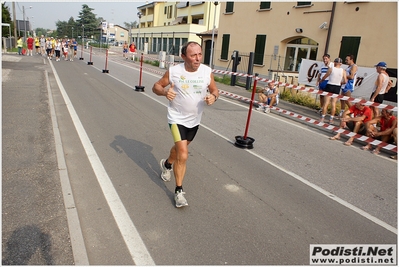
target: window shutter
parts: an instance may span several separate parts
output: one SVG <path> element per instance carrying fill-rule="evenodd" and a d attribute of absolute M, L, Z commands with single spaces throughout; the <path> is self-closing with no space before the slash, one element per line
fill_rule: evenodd
<path fill-rule="evenodd" d="M 222 44 L 221 59 L 229 60 L 228 59 L 228 54 L 229 46 L 230 34 L 223 34 L 222 40 Z"/>
<path fill-rule="evenodd" d="M 261 11 L 263 9 L 270 9 L 271 7 L 271 2 L 260 2 L 260 7 Z"/>
<path fill-rule="evenodd" d="M 226 2 L 226 13 L 232 13 L 234 10 L 234 2 Z"/>
<path fill-rule="evenodd" d="M 266 39 L 266 35 L 257 35 L 256 38 L 255 50 L 254 57 L 254 64 L 261 65 L 263 65 L 263 61 L 265 48 Z"/>
<path fill-rule="evenodd" d="M 344 60 L 346 56 L 346 55 L 351 54 L 354 56 L 354 60 L 356 63 L 356 60 L 360 44 L 361 37 L 347 37 L 343 36 L 342 38 L 340 51 L 339 53 L 339 57 Z"/>

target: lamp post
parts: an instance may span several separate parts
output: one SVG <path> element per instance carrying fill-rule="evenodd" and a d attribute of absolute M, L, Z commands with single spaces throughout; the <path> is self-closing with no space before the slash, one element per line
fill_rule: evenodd
<path fill-rule="evenodd" d="M 140 20 L 142 16 L 142 13 L 139 11 L 137 14 L 137 15 L 139 19 L 139 23 L 138 28 L 139 28 L 138 33 L 138 50 L 140 50 Z"/>
<path fill-rule="evenodd" d="M 82 23 L 82 44 L 81 55 L 80 60 L 84 60 L 83 56 L 84 42 L 84 26 Z"/>
<path fill-rule="evenodd" d="M 26 24 L 25 9 L 25 8 L 23 5 L 23 14 L 24 28 L 24 41 L 26 41 L 26 27 L 27 29 Z M 29 9 L 33 8 L 31 7 L 33 6 L 29 6 Z"/>
<path fill-rule="evenodd" d="M 214 3 L 215 8 L 214 13 L 214 19 L 213 23 L 214 25 L 212 31 L 211 49 L 210 58 L 210 66 L 212 70 L 213 68 L 213 55 L 214 39 L 214 35 L 216 24 L 216 11 L 218 3 L 216 0 Z"/>

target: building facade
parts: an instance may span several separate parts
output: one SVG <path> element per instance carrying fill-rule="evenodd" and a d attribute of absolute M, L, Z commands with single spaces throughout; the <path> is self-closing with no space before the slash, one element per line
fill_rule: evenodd
<path fill-rule="evenodd" d="M 303 58 L 317 60 L 321 60 L 324 53 L 330 54 L 332 60 L 337 57 L 344 59 L 347 54 L 354 54 L 356 63 L 360 66 L 371 67 L 381 61 L 387 62 L 389 68 L 397 68 L 397 2 L 360 2 L 349 1 L 345 2 L 221 2 L 218 33 L 214 51 L 214 69 L 231 69 L 231 57 L 234 51 L 239 51 L 241 59 L 241 72 L 246 72 L 247 62 L 250 52 L 254 53 L 254 67 L 253 72 L 269 78 L 276 78 L 276 73 L 288 73 L 293 77 L 297 75 Z"/>
<path fill-rule="evenodd" d="M 220 5 L 216 5 L 212 2 L 154 2 L 138 7 L 138 11 L 142 14 L 138 14 L 139 28 L 131 28 L 131 41 L 135 42 L 138 49 L 148 53 L 155 54 L 164 51 L 168 54 L 179 55 L 179 49 L 181 45 L 188 41 L 195 41 L 201 43 L 201 38 L 196 34 L 209 30 L 218 25 L 220 10 Z"/>
<path fill-rule="evenodd" d="M 106 23 L 103 23 L 102 32 L 102 42 L 106 42 L 121 45 L 125 42 L 129 42 L 129 30 L 119 25 L 115 25 Z"/>

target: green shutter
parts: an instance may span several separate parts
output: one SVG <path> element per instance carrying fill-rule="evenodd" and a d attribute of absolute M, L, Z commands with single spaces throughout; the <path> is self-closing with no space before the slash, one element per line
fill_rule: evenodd
<path fill-rule="evenodd" d="M 265 48 L 266 39 L 266 35 L 257 35 L 256 38 L 255 50 L 254 57 L 254 64 L 261 65 L 263 65 L 263 61 Z"/>
<path fill-rule="evenodd" d="M 347 37 L 343 36 L 342 38 L 340 51 L 339 53 L 339 57 L 343 60 L 345 60 L 345 57 L 349 54 L 353 55 L 354 56 L 354 60 L 356 63 L 356 60 L 359 48 L 361 37 Z"/>
<path fill-rule="evenodd" d="M 222 40 L 222 44 L 221 59 L 228 60 L 229 43 L 230 39 L 230 34 L 223 34 Z"/>
<path fill-rule="evenodd" d="M 297 2 L 297 6 L 307 6 L 311 5 L 311 2 Z"/>
<path fill-rule="evenodd" d="M 232 13 L 234 10 L 234 2 L 226 2 L 226 13 Z"/>
<path fill-rule="evenodd" d="M 263 9 L 270 9 L 271 7 L 271 2 L 260 2 L 260 7 L 261 11 Z"/>

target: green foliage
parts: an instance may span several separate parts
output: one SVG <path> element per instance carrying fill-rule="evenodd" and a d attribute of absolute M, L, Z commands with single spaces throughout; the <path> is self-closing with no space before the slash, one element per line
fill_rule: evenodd
<path fill-rule="evenodd" d="M 224 76 L 220 77 L 215 75 L 214 76 L 215 81 L 223 84 L 230 85 L 231 81 L 231 80 L 230 76 L 222 75 Z"/>
<path fill-rule="evenodd" d="M 12 21 L 10 12 L 8 7 L 5 6 L 5 3 L 2 3 L 2 23 L 6 23 L 10 24 L 10 27 L 6 26 L 3 26 L 2 29 L 2 37 L 9 37 L 10 29 L 11 31 L 11 35 L 13 35 L 14 27 L 14 25 Z M 11 30 L 10 28 L 11 26 Z"/>
<path fill-rule="evenodd" d="M 81 33 L 79 34 L 77 30 L 78 30 L 78 25 L 75 21 L 73 17 L 70 17 L 69 21 L 67 22 L 58 20 L 56 23 L 56 28 L 57 36 L 60 38 L 75 38 L 75 40 L 78 35 L 81 35 Z"/>
<path fill-rule="evenodd" d="M 81 36 L 84 31 L 85 38 L 94 35 L 92 36 L 96 35 L 99 37 L 100 31 L 100 27 L 98 19 L 97 19 L 95 14 L 92 12 L 94 9 L 83 3 L 82 8 L 82 9 L 79 13 L 78 18 L 80 18 L 76 20 L 77 32 L 77 36 Z M 100 38 L 95 38 L 95 39 L 99 39 Z"/>
<path fill-rule="evenodd" d="M 303 106 L 305 106 L 313 109 L 317 109 L 317 110 L 321 108 L 320 105 L 319 101 L 314 98 L 310 93 L 298 91 L 294 89 L 289 89 L 284 87 L 284 88 L 280 87 L 280 99 L 293 103 Z M 336 115 L 339 115 L 339 112 L 341 108 L 339 103 L 341 102 L 337 101 L 336 106 Z M 327 113 L 329 114 L 331 110 L 329 106 Z"/>

